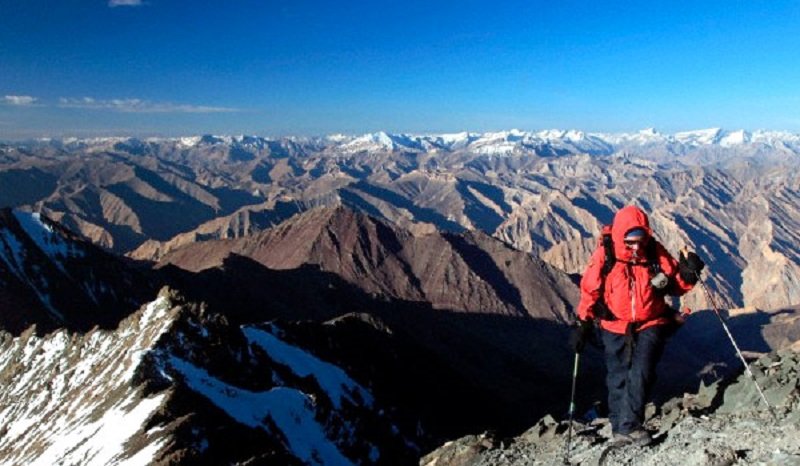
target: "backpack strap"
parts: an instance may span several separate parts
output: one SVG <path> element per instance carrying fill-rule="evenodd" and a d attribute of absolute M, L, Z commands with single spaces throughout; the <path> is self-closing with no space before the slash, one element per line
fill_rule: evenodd
<path fill-rule="evenodd" d="M 604 225 L 602 229 L 601 242 L 605 253 L 604 262 L 601 271 L 601 280 L 599 290 L 600 295 L 595 305 L 595 315 L 602 320 L 617 320 L 608 307 L 605 301 L 605 282 L 606 278 L 616 263 L 616 259 L 613 242 L 611 235 L 611 225 Z"/>
<path fill-rule="evenodd" d="M 603 266 L 601 269 L 601 276 L 604 282 L 606 277 L 613 268 L 616 262 L 616 257 L 614 251 L 614 246 L 610 230 L 611 230 L 610 226 L 604 226 L 603 229 L 601 241 L 605 252 L 605 257 Z"/>

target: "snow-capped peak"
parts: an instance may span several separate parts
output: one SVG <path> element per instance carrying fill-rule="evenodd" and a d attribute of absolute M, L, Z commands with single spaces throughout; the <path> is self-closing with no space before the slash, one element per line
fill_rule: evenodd
<path fill-rule="evenodd" d="M 326 136 L 324 139 L 335 143 L 342 143 L 347 141 L 351 139 L 351 137 L 341 133 L 334 133 L 336 134 L 331 134 Z"/>
<path fill-rule="evenodd" d="M 185 147 L 193 147 L 197 145 L 200 141 L 202 137 L 200 136 L 195 136 L 191 137 L 185 137 L 179 138 L 179 144 Z"/>
<path fill-rule="evenodd" d="M 751 142 L 751 138 L 750 133 L 743 130 L 736 131 L 730 132 L 722 136 L 719 140 L 719 144 L 724 147 L 727 147 Z"/>
<path fill-rule="evenodd" d="M 710 129 L 697 130 L 675 133 L 674 137 L 678 142 L 692 146 L 703 145 L 710 145 L 719 143 L 720 137 L 723 131 L 721 128 L 708 128 Z"/>
<path fill-rule="evenodd" d="M 662 133 L 653 128 L 646 128 L 635 132 L 619 133 L 589 133 L 578 130 L 547 129 L 534 132 L 517 129 L 480 133 L 470 132 L 418 134 L 414 135 L 381 131 L 355 136 L 340 134 L 332 134 L 322 138 L 303 138 L 289 137 L 280 139 L 301 144 L 313 141 L 317 144 L 330 145 L 350 153 L 377 151 L 417 151 L 464 150 L 482 154 L 495 154 L 530 153 L 532 147 L 547 145 L 557 147 L 567 153 L 609 154 L 621 150 L 634 150 L 636 146 L 651 146 L 661 144 L 691 148 L 712 145 L 730 147 L 755 143 L 800 151 L 800 135 L 784 132 L 759 130 L 752 133 L 742 129 L 730 131 L 719 128 L 712 128 L 677 132 L 672 134 Z M 268 143 L 276 140 L 255 136 L 228 136 L 205 135 L 167 139 L 147 138 L 147 142 L 171 141 L 179 146 L 190 148 L 219 145 L 233 145 L 256 149 L 267 147 Z M 40 144 L 54 144 L 73 149 L 85 148 L 102 150 L 110 143 L 136 140 L 129 138 L 107 137 L 86 139 L 68 138 L 57 140 L 38 140 Z"/>
<path fill-rule="evenodd" d="M 422 146 L 419 140 L 404 134 L 393 135 L 382 131 L 374 133 L 368 134 L 356 138 L 342 146 L 346 150 L 352 151 L 377 150 L 395 150 L 400 148 L 417 149 L 421 149 Z"/>

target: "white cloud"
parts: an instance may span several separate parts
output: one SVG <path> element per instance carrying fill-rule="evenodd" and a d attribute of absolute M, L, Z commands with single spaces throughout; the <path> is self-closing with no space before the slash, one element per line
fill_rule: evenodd
<path fill-rule="evenodd" d="M 30 96 L 22 95 L 5 95 L 0 102 L 10 105 L 23 106 L 29 106 L 35 103 L 38 99 L 34 97 Z"/>
<path fill-rule="evenodd" d="M 128 6 L 139 6 L 143 5 L 142 1 L 140 0 L 109 0 L 108 5 L 109 7 Z"/>
<path fill-rule="evenodd" d="M 96 99 L 91 97 L 75 98 L 65 98 L 63 97 L 59 99 L 59 106 L 63 108 L 72 108 L 102 110 L 109 110 L 128 113 L 216 113 L 237 112 L 241 110 L 235 108 L 193 105 L 187 104 L 178 104 L 167 102 L 155 102 L 138 99 Z"/>

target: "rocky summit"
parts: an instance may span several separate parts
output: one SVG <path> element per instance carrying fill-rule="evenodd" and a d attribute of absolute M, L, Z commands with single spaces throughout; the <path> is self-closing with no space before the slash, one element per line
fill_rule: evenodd
<path fill-rule="evenodd" d="M 646 427 L 654 438 L 650 446 L 612 446 L 610 440 L 611 430 L 607 418 L 597 417 L 596 412 L 571 424 L 546 416 L 525 432 L 513 438 L 501 439 L 487 433 L 464 437 L 446 444 L 422 458 L 420 466 L 512 466 L 568 464 L 595 465 L 644 465 L 651 466 L 761 464 L 800 465 L 800 353 L 789 349 L 767 354 L 750 364 L 754 376 L 771 408 L 761 398 L 753 380 L 746 372 L 727 380 L 718 381 L 708 386 L 701 384 L 699 391 L 672 399 L 660 406 L 648 405 Z M 572 429 L 570 449 L 565 448 Z"/>

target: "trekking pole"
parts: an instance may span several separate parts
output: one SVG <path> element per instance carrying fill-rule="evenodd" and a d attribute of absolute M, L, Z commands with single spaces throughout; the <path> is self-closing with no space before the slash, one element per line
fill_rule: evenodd
<path fill-rule="evenodd" d="M 571 444 L 575 406 L 576 383 L 577 379 L 580 355 L 580 352 L 576 351 L 575 353 L 573 371 L 570 403 L 569 408 L 569 423 L 567 440 L 564 459 L 564 464 L 570 464 L 569 458 L 571 451 Z"/>
<path fill-rule="evenodd" d="M 721 314 L 715 300 L 702 279 L 701 280 L 699 272 L 695 272 L 699 282 L 705 293 L 707 298 L 713 309 L 715 314 L 721 323 L 738 356 L 743 364 L 748 375 L 753 382 L 761 399 L 767 407 L 774 420 L 777 420 L 777 416 L 770 405 L 757 381 L 748 364 L 744 358 L 725 320 Z"/>

